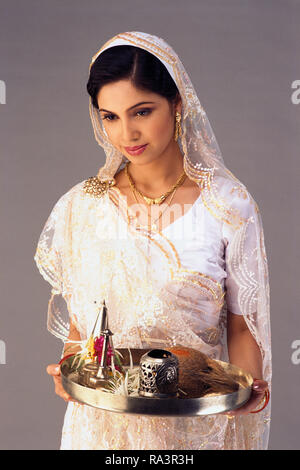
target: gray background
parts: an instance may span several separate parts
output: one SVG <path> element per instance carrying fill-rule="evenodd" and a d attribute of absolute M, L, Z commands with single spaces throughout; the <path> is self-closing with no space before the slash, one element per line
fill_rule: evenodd
<path fill-rule="evenodd" d="M 5 81 L 7 89 L 6 104 L 0 104 L 1 180 L 1 308 L 0 339 L 6 343 L 6 364 L 0 365 L 0 449 L 58 449 L 66 404 L 54 394 L 52 380 L 45 372 L 46 364 L 55 362 L 61 353 L 62 343 L 46 331 L 46 313 L 50 287 L 41 277 L 34 264 L 33 257 L 39 234 L 57 199 L 79 181 L 95 174 L 104 160 L 104 153 L 94 139 L 88 111 L 88 96 L 85 88 L 90 60 L 107 39 L 122 31 L 143 31 L 163 37 L 177 52 L 189 74 L 214 130 L 227 166 L 244 183 L 259 205 L 263 219 L 270 274 L 274 380 L 270 449 L 299 449 L 299 420 L 300 365 L 293 365 L 291 343 L 300 338 L 299 309 L 299 279 L 300 275 L 298 242 L 300 234 L 299 211 L 299 125 L 300 105 L 291 103 L 292 81 L 300 79 L 299 42 L 300 1 L 293 0 L 163 0 L 157 1 L 125 0 L 89 0 L 85 2 L 78 0 L 25 1 L 1 0 L 0 5 L 0 79 Z"/>

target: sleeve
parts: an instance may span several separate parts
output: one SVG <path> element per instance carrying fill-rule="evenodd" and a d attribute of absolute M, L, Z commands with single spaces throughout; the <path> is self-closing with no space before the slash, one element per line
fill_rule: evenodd
<path fill-rule="evenodd" d="M 227 277 L 225 281 L 226 290 L 225 297 L 228 310 L 235 314 L 242 315 L 250 331 L 260 350 L 262 361 L 262 378 L 268 382 L 270 393 L 272 388 L 272 359 L 270 313 L 270 297 L 268 267 L 264 241 L 264 233 L 259 208 L 244 186 L 237 183 L 229 192 L 232 197 L 231 206 L 241 214 L 241 223 L 235 227 L 223 227 L 223 232 L 226 243 L 225 260 Z M 271 399 L 268 405 L 261 413 L 239 416 L 235 423 L 237 432 L 242 439 L 249 439 L 249 429 L 255 429 L 255 435 L 259 436 L 255 444 L 254 438 L 252 446 L 260 448 L 267 445 L 270 427 Z"/>
<path fill-rule="evenodd" d="M 65 239 L 67 219 L 67 213 L 68 201 L 65 194 L 57 202 L 51 212 L 41 232 L 34 257 L 37 267 L 42 276 L 51 286 L 51 295 L 48 303 L 47 322 L 47 330 L 64 341 L 68 338 L 70 325 L 69 314 L 67 303 L 67 295 L 65 287 L 64 274 L 64 263 L 63 248 L 65 243 Z"/>
<path fill-rule="evenodd" d="M 35 254 L 34 259 L 41 274 L 46 281 L 50 283 L 54 292 L 59 293 L 61 292 L 63 287 L 61 254 L 59 246 L 59 226 L 62 222 L 60 219 L 60 204 L 58 201 L 52 210 L 43 228 L 39 238 Z"/>
<path fill-rule="evenodd" d="M 240 226 L 234 228 L 225 226 L 223 228 L 223 232 L 225 247 L 225 267 L 227 276 L 225 280 L 225 297 L 228 310 L 235 314 L 242 315 L 251 315 L 258 311 L 259 289 L 266 289 L 268 285 L 267 278 L 267 269 L 262 224 L 259 210 L 257 204 L 245 188 L 238 196 L 234 198 L 233 204 L 234 208 L 238 210 L 241 215 L 241 221 Z"/>

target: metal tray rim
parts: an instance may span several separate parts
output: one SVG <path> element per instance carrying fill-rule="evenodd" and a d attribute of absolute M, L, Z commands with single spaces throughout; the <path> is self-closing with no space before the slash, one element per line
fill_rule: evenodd
<path fill-rule="evenodd" d="M 97 408 L 112 412 L 166 417 L 183 416 L 197 416 L 215 414 L 233 410 L 240 407 L 247 402 L 250 396 L 253 380 L 252 376 L 236 366 L 217 360 L 215 361 L 227 369 L 230 369 L 235 375 L 242 376 L 247 380 L 248 386 L 243 388 L 240 384 L 240 389 L 230 394 L 220 395 L 212 395 L 196 398 L 166 398 L 126 396 L 116 395 L 83 386 L 69 379 L 66 362 L 61 364 L 61 372 L 62 384 L 65 390 L 76 400 L 84 404 Z"/>

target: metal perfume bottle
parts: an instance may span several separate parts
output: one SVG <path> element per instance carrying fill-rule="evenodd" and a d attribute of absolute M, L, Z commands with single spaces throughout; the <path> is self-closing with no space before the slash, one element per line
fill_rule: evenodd
<path fill-rule="evenodd" d="M 91 336 L 94 340 L 95 331 L 99 330 L 99 337 L 103 337 L 103 344 L 100 362 L 98 361 L 98 357 L 83 366 L 79 372 L 78 382 L 82 385 L 95 389 L 100 388 L 105 386 L 109 378 L 111 367 L 114 368 L 114 350 L 112 338 L 113 334 L 109 328 L 108 323 L 108 314 L 106 305 L 104 300 L 101 308 L 98 314 Z M 110 347 L 113 353 L 111 357 L 111 366 L 108 366 L 108 348 Z"/>

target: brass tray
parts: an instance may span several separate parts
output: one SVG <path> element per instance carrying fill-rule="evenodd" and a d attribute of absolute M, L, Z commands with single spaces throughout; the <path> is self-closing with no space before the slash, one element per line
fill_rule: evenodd
<path fill-rule="evenodd" d="M 197 398 L 159 398 L 136 396 L 125 396 L 104 392 L 99 389 L 92 389 L 76 383 L 77 376 L 76 372 L 70 372 L 68 358 L 61 365 L 61 372 L 62 384 L 67 393 L 72 396 L 75 400 L 93 407 L 113 412 L 157 416 L 167 417 L 178 416 L 195 416 L 215 414 L 232 410 L 240 407 L 247 402 L 250 396 L 253 380 L 252 376 L 234 365 L 221 361 L 217 361 L 239 384 L 239 389 L 233 393 L 221 395 L 217 394 L 204 396 Z M 139 364 L 139 358 L 148 350 L 144 349 L 131 349 L 133 360 L 135 366 Z M 117 349 L 122 353 L 128 360 L 128 350 L 119 348 Z"/>

